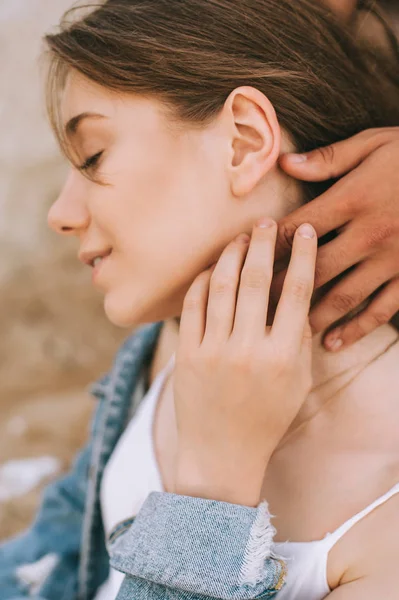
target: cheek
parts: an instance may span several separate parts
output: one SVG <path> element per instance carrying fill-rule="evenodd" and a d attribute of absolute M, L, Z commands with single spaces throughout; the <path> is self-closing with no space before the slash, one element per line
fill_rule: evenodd
<path fill-rule="evenodd" d="M 206 256 L 215 239 L 220 235 L 223 221 L 221 203 L 225 190 L 220 190 L 220 184 L 201 161 L 192 161 L 188 152 L 183 152 L 180 147 L 171 147 L 169 155 L 153 152 L 151 156 L 142 157 L 140 161 L 122 174 L 116 183 L 110 222 L 115 223 L 114 230 L 115 243 L 118 249 L 136 262 L 150 264 L 155 267 L 170 260 L 170 268 L 186 258 L 193 259 Z"/>
<path fill-rule="evenodd" d="M 226 193 L 217 177 L 201 161 L 189 162 L 185 154 L 175 150 L 173 159 L 155 153 L 132 168 L 119 178 L 114 190 L 114 203 L 109 215 L 109 222 L 105 225 L 113 238 L 114 254 L 111 273 L 107 284 L 105 306 L 108 317 L 117 325 L 125 326 L 169 318 L 179 314 L 185 294 L 197 275 L 219 256 L 224 244 L 219 243 L 222 237 L 228 238 L 229 225 L 226 220 L 228 205 L 222 201 Z"/>
<path fill-rule="evenodd" d="M 105 309 L 108 317 L 114 324 L 127 327 L 169 318 L 180 315 L 185 295 L 197 275 L 207 267 L 211 261 L 210 257 L 209 238 L 206 228 L 194 220 L 181 218 L 166 222 L 158 220 L 148 222 L 140 229 L 135 226 L 133 235 L 124 238 L 119 247 L 114 252 L 108 273 L 104 275 L 105 293 Z"/>

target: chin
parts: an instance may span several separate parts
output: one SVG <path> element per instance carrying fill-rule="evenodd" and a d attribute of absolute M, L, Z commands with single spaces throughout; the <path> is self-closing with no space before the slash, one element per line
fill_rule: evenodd
<path fill-rule="evenodd" d="M 143 317 L 132 309 L 132 305 L 119 297 L 110 293 L 107 293 L 104 299 L 104 309 L 106 316 L 111 323 L 116 326 L 122 328 L 130 328 L 135 327 L 145 322 L 139 317 Z"/>
<path fill-rule="evenodd" d="M 120 328 L 135 328 L 141 325 L 163 321 L 171 317 L 169 314 L 165 314 L 165 310 L 160 305 L 151 307 L 148 305 L 143 305 L 138 298 L 128 300 L 126 294 L 108 292 L 105 296 L 104 301 L 104 309 L 106 316 L 111 323 Z"/>

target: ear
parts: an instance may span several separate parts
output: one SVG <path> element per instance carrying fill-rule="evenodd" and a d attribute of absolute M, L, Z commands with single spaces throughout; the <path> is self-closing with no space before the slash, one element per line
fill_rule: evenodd
<path fill-rule="evenodd" d="M 266 96 L 255 88 L 248 86 L 241 86 L 233 91 L 226 100 L 223 111 L 228 121 L 231 143 L 231 149 L 229 165 L 231 188 L 232 194 L 239 197 L 246 195 L 254 189 L 262 178 L 276 165 L 280 153 L 281 139 L 281 131 L 274 108 Z"/>

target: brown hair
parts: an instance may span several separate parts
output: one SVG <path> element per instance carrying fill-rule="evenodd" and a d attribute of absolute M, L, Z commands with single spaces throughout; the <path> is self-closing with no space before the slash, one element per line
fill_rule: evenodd
<path fill-rule="evenodd" d="M 89 13 L 74 20 L 75 7 L 65 14 L 59 33 L 45 37 L 51 55 L 47 83 L 48 110 L 51 122 L 64 151 L 68 155 L 59 117 L 59 95 L 71 67 L 99 84 L 114 90 L 155 96 L 164 101 L 178 119 L 200 124 L 211 120 L 222 107 L 229 93 L 239 85 L 251 85 L 265 93 L 275 107 L 280 124 L 292 137 L 298 151 L 305 151 L 343 139 L 367 128 L 399 125 L 399 77 L 397 65 L 353 40 L 353 30 L 345 28 L 325 6 L 313 0 L 180 0 L 109 0 L 91 8 Z"/>

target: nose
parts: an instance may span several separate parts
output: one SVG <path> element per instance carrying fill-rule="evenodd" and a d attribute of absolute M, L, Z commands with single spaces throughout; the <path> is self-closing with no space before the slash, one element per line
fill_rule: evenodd
<path fill-rule="evenodd" d="M 71 171 L 58 197 L 49 210 L 47 220 L 49 227 L 57 233 L 63 235 L 77 235 L 88 227 L 90 218 L 84 199 L 85 196 L 83 187 L 75 179 L 75 172 Z"/>

